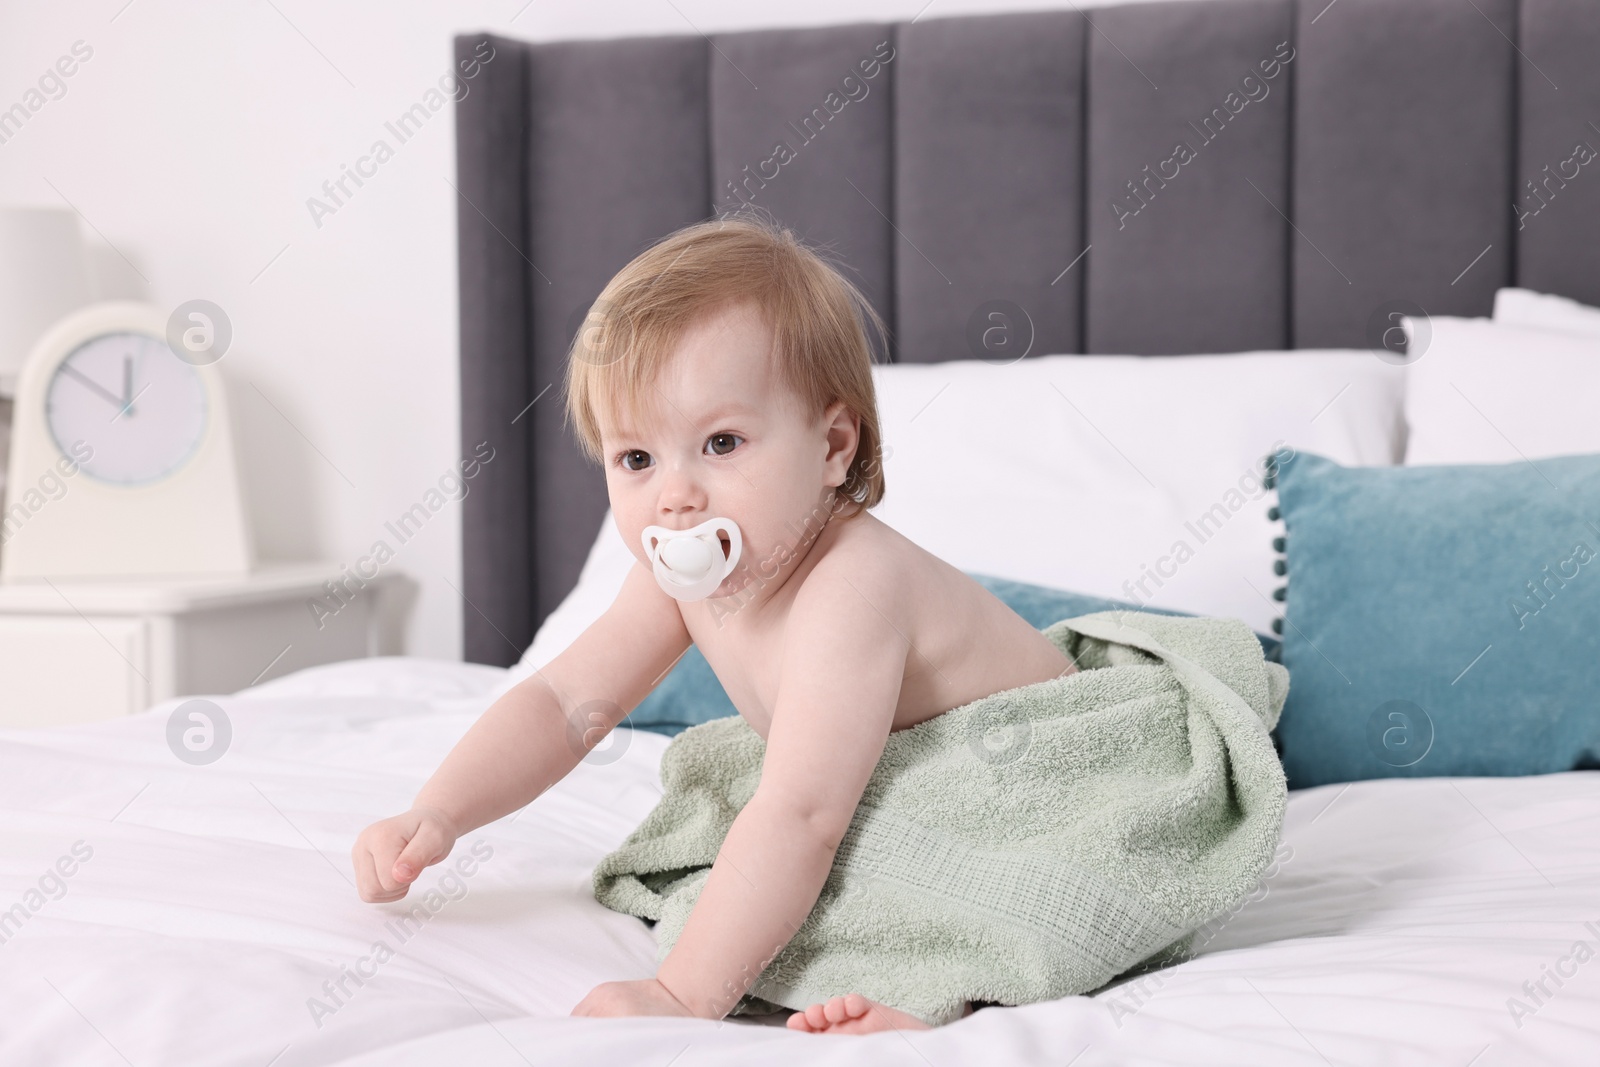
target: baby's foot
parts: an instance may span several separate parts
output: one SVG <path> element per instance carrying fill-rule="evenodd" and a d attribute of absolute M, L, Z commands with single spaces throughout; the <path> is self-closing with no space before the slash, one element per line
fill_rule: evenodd
<path fill-rule="evenodd" d="M 798 1031 L 815 1033 L 860 1034 L 891 1030 L 930 1029 L 929 1025 L 912 1015 L 870 1000 L 857 993 L 832 998 L 825 1003 L 812 1005 L 802 1012 L 797 1012 L 788 1019 L 787 1026 Z"/>

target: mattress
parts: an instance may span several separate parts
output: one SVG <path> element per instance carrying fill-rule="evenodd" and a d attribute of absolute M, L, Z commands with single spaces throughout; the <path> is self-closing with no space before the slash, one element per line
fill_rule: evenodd
<path fill-rule="evenodd" d="M 1292 792 L 1279 858 L 1249 901 L 1203 931 L 1200 955 L 1178 966 L 1084 996 L 1014 1008 L 989 1007 L 938 1031 L 848 1037 L 792 1033 L 769 1020 L 571 1019 L 567 1013 L 595 983 L 652 975 L 655 941 L 643 922 L 604 910 L 590 895 L 589 870 L 638 823 L 660 794 L 657 766 L 667 738 L 621 729 L 568 778 L 524 810 L 464 836 L 446 863 L 427 870 L 404 902 L 365 905 L 354 889 L 348 851 L 363 826 L 403 808 L 506 676 L 495 667 L 385 658 L 312 669 L 216 701 L 233 730 L 221 759 L 193 766 L 168 748 L 169 703 L 128 719 L 43 731 L 0 731 L 0 1064 L 174 1065 L 649 1064 L 1056 1064 L 1432 1064 L 1595 1063 L 1600 1039 L 1600 771 L 1525 778 L 1382 780 Z"/>

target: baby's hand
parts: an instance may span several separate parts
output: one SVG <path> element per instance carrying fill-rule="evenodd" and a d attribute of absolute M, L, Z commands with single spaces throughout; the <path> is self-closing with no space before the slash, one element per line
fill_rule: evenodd
<path fill-rule="evenodd" d="M 694 1014 L 679 1001 L 655 978 L 645 980 L 606 982 L 597 986 L 571 1011 L 573 1016 L 607 1017 L 616 1016 L 686 1016 Z"/>
<path fill-rule="evenodd" d="M 365 902 L 390 902 L 405 897 L 409 886 L 425 867 L 441 861 L 449 855 L 458 835 L 446 817 L 434 809 L 421 807 L 367 826 L 358 837 L 351 851 L 360 897 Z"/>

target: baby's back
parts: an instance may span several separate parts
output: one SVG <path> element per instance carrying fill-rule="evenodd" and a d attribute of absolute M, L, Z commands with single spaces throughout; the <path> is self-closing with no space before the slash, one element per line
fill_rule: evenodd
<path fill-rule="evenodd" d="M 850 610 L 875 614 L 884 624 L 882 645 L 857 652 L 872 659 L 872 670 L 887 669 L 884 659 L 901 663 L 901 678 L 892 729 L 901 730 L 993 693 L 1071 673 L 1076 667 L 1050 640 L 969 576 L 910 541 L 869 513 L 830 522 L 780 590 L 749 611 L 732 611 L 711 601 L 684 611 L 685 624 L 739 712 L 765 737 L 778 696 L 787 646 L 806 640 L 805 627 L 826 626 Z M 832 591 L 826 611 L 807 610 L 808 596 L 817 604 L 811 585 Z"/>

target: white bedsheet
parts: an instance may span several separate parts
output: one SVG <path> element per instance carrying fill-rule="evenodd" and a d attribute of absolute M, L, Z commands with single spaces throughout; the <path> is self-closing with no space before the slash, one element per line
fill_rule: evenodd
<path fill-rule="evenodd" d="M 646 926 L 597 905 L 588 891 L 590 867 L 643 817 L 659 794 L 655 767 L 666 738 L 628 731 L 526 811 L 466 835 L 451 858 L 493 851 L 404 942 L 390 923 L 423 894 L 386 906 L 360 903 L 350 878 L 348 847 L 367 822 L 403 809 L 503 676 L 499 670 L 416 660 L 375 660 L 307 671 L 218 701 L 235 728 L 228 754 L 210 766 L 187 766 L 166 748 L 167 705 L 127 720 L 49 731 L 0 731 L 0 909 L 14 909 L 0 952 L 0 1065 L 177 1065 L 641 1064 L 860 1063 L 942 1067 L 976 1063 L 1293 1065 L 1597 1063 L 1600 1048 L 1600 864 L 1600 771 L 1520 779 L 1393 780 L 1292 793 L 1281 865 L 1198 958 L 1135 986 L 1014 1009 L 990 1008 L 936 1032 L 849 1037 L 808 1036 L 754 1023 L 664 1019 L 574 1020 L 566 1012 L 597 982 L 652 974 L 655 948 Z M 74 849 L 93 853 L 57 884 L 47 876 Z M 337 1001 L 323 989 L 366 957 L 364 985 L 346 977 Z M 1551 995 L 1530 996 L 1523 983 L 1543 980 Z M 372 945 L 382 939 L 395 953 L 379 963 Z M 439 885 L 436 866 L 418 884 Z"/>

